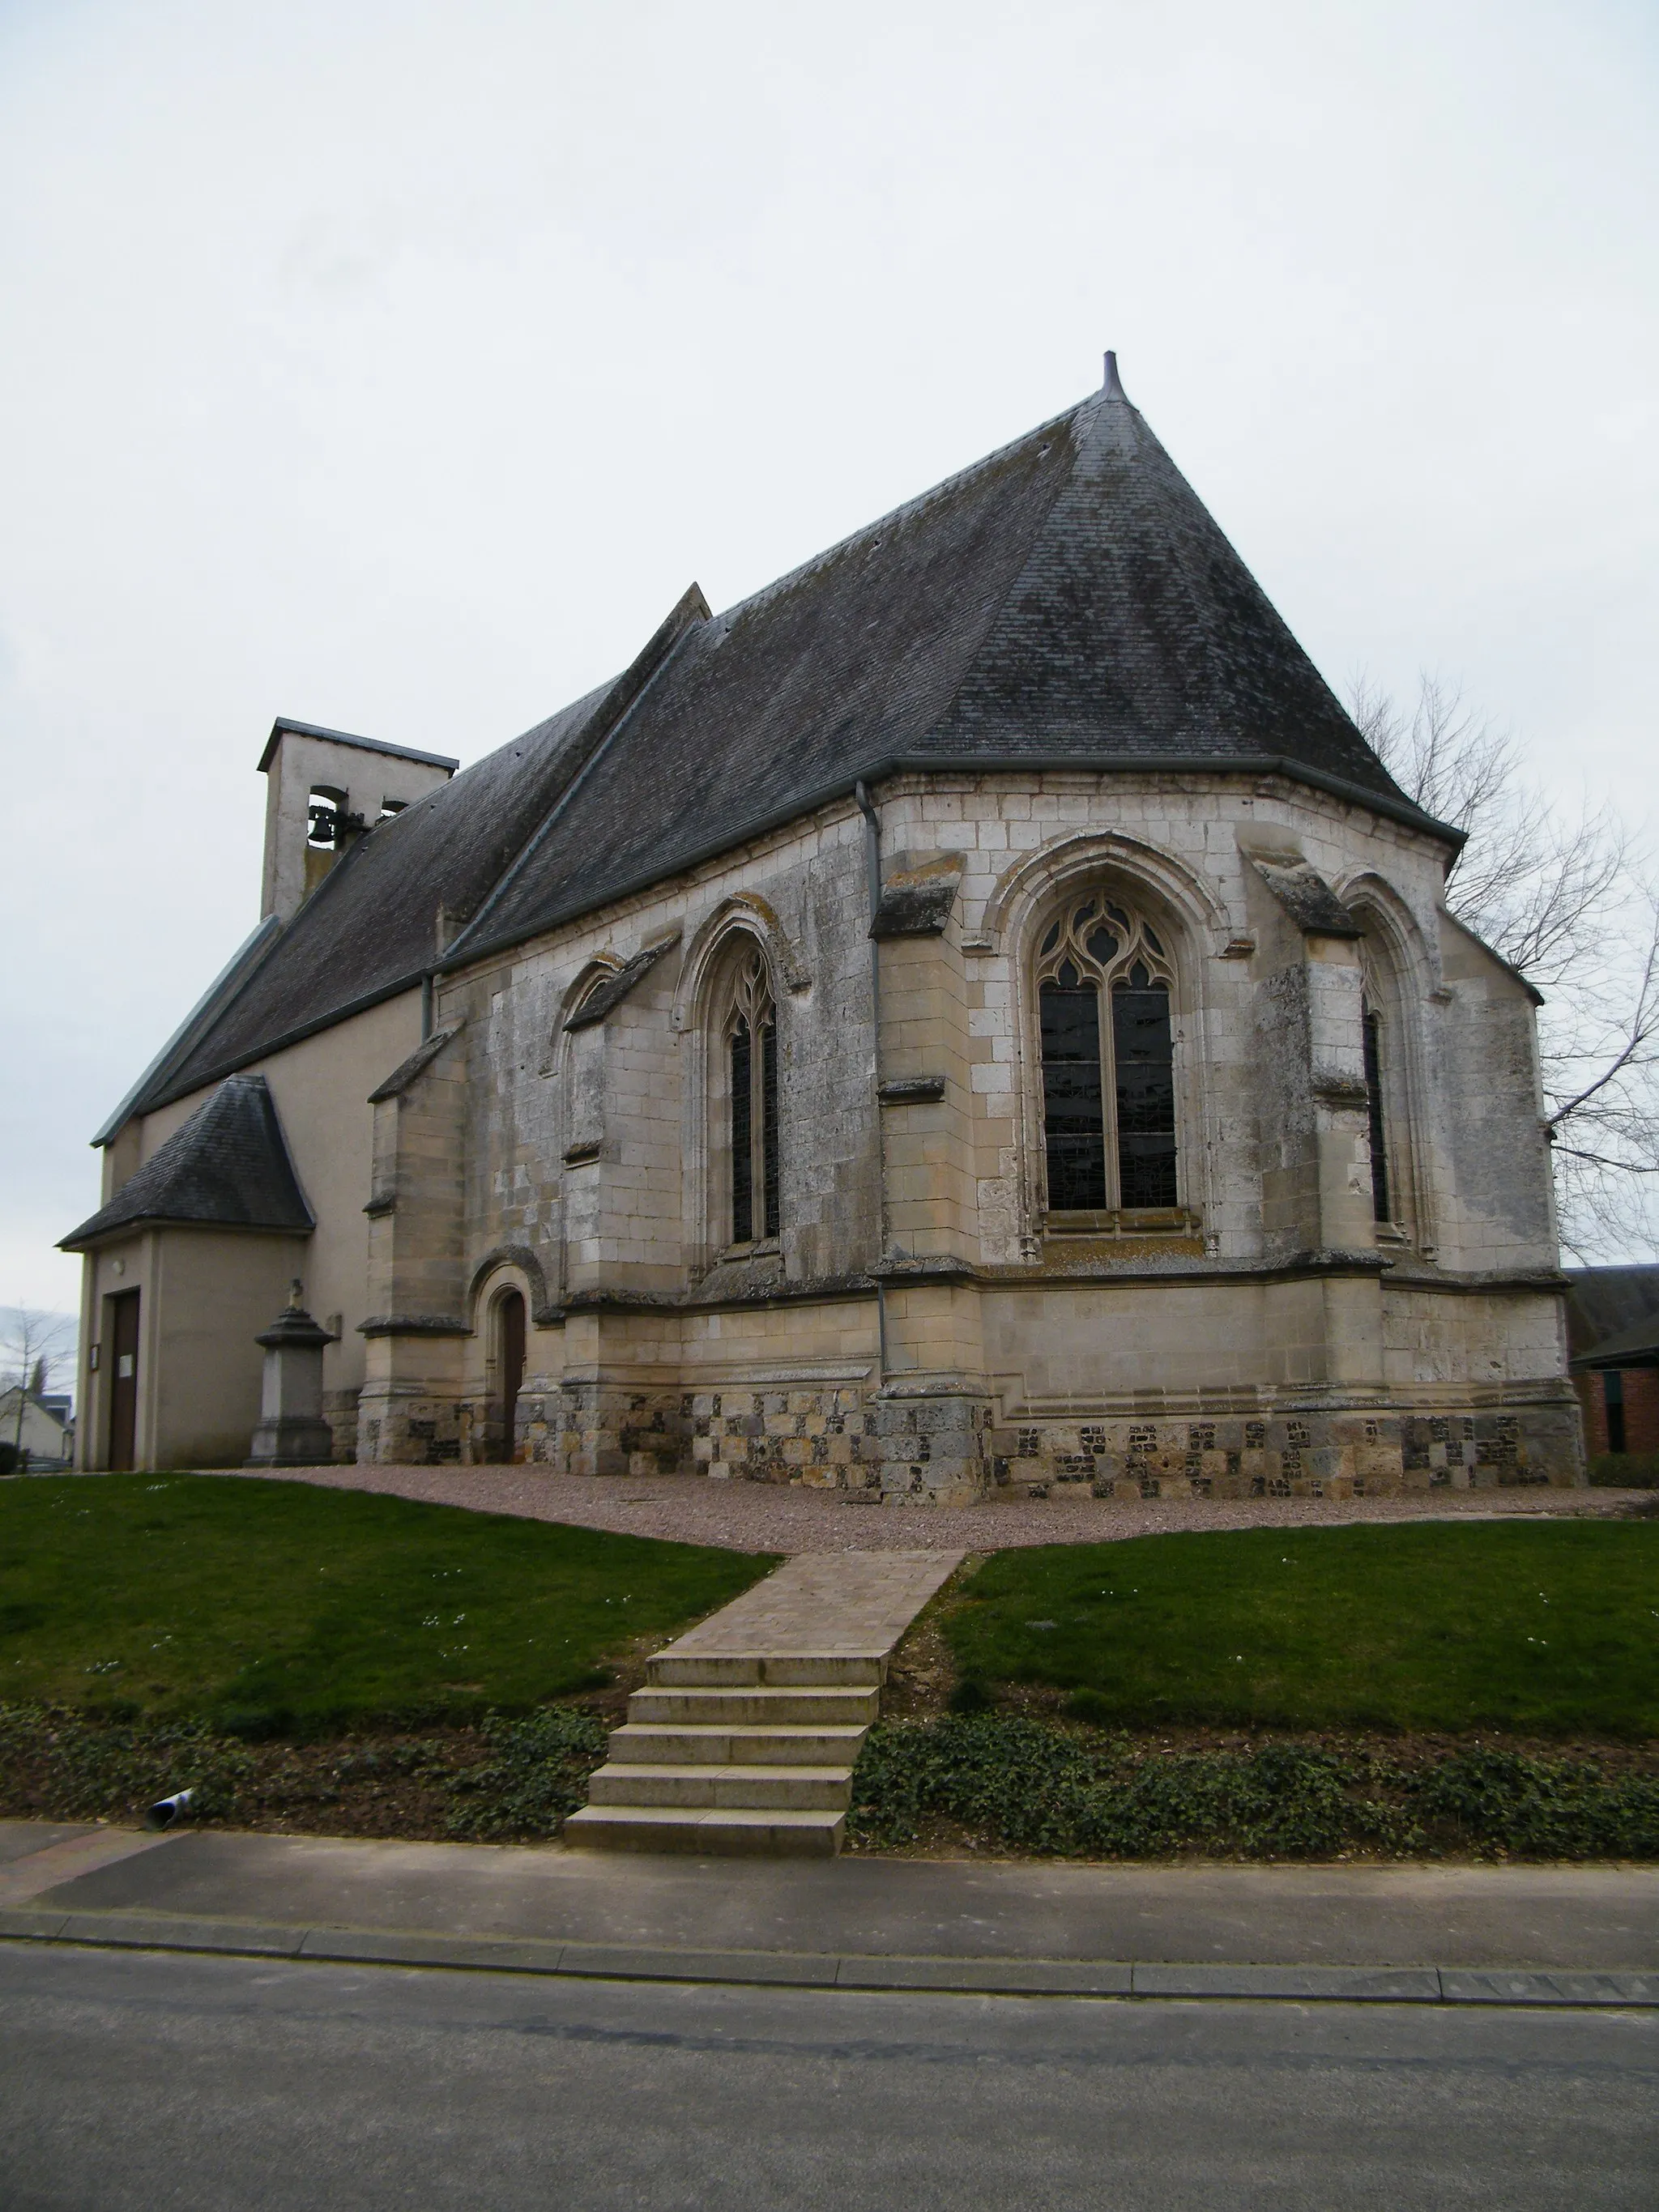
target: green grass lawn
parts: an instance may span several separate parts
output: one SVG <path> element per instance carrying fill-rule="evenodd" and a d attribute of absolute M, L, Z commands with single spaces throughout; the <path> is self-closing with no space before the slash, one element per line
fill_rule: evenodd
<path fill-rule="evenodd" d="M 1659 1736 L 1659 1522 L 1489 1522 L 1167 1534 L 1103 1545 L 1003 1551 L 988 1560 L 944 1626 L 964 1680 L 1048 1685 L 1080 1692 L 1077 1710 L 1128 1727 L 1175 1722 L 1310 1728 L 1352 1727 L 1632 1738 Z"/>
<path fill-rule="evenodd" d="M 737 1595 L 775 1564 L 768 1559 L 294 1482 L 140 1474 L 11 1480 L 0 1486 L 0 1704 L 40 1701 L 155 1717 L 191 1715 L 245 1734 L 317 1734 L 367 1722 L 466 1719 L 489 1707 L 516 1711 L 608 1680 L 606 1661 L 641 1634 L 665 1638 Z"/>

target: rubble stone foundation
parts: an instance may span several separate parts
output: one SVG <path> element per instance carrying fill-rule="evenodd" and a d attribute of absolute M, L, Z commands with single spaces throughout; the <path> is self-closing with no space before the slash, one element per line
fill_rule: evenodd
<path fill-rule="evenodd" d="M 1475 1489 L 1533 1485 L 1571 1487 L 1582 1480 L 1576 1406 L 1569 1403 L 1436 1412 L 1304 1410 L 1185 1419 L 1033 1420 L 1000 1429 L 994 1434 L 996 1480 L 1054 1495 L 1074 1487 L 1100 1498 L 1218 1498 L 1386 1496 L 1441 1487 Z"/>
<path fill-rule="evenodd" d="M 1439 1409 L 1297 1407 L 1200 1416 L 1001 1419 L 988 1395 L 802 1382 L 693 1391 L 582 1382 L 527 1389 L 520 1396 L 512 1460 L 579 1475 L 638 1477 L 670 1472 L 832 1490 L 886 1504 L 969 1504 L 1011 1486 L 1031 1495 L 1177 1500 L 1389 1496 L 1428 1490 L 1577 1486 L 1583 1478 L 1575 1399 Z M 469 1399 L 380 1397 L 331 1413 L 339 1458 L 348 1420 L 359 1458 L 384 1463 L 472 1464 L 505 1456 L 485 1406 Z"/>

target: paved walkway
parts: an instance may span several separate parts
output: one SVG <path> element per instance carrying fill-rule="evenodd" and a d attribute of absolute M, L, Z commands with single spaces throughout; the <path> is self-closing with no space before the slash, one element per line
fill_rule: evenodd
<path fill-rule="evenodd" d="M 62 1825 L 0 1823 L 14 1902 L 0 1911 L 0 1937 L 666 1979 L 1116 1995 L 1367 1996 L 1422 2002 L 1659 2002 L 1659 1868 L 1111 1868 L 1061 1863 L 833 1859 L 786 1863 L 586 1854 L 559 1848 L 368 1842 L 209 1832 L 155 1838 L 112 1828 L 78 1831 L 128 1855 L 76 1872 Z"/>
<path fill-rule="evenodd" d="M 664 1658 L 783 1654 L 849 1655 L 884 1662 L 912 1621 L 958 1565 L 962 1555 L 936 1551 L 906 1551 L 866 1554 L 839 1553 L 799 1554 L 665 1648 Z"/>
<path fill-rule="evenodd" d="M 1614 1517 L 1637 1502 L 1652 1503 L 1651 1492 L 1595 1490 L 1438 1491 L 1393 1498 L 1198 1501 L 994 1500 L 967 1508 L 887 1508 L 849 1500 L 837 1492 L 688 1475 L 598 1478 L 564 1475 L 542 1467 L 421 1468 L 345 1466 L 247 1475 L 382 1492 L 478 1510 L 751 1552 L 988 1552 L 1012 1547 L 1100 1541 L 1176 1530 L 1346 1524 L 1460 1518 Z"/>

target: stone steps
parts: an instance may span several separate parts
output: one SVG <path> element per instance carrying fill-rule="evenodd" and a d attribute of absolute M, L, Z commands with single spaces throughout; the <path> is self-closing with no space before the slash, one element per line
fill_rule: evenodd
<path fill-rule="evenodd" d="M 909 1620 L 951 1571 L 955 1558 L 854 1554 L 797 1558 L 647 1662 L 646 1686 L 630 1695 L 627 1723 L 611 1735 L 607 1762 L 591 1778 L 589 1802 L 565 1822 L 566 1842 L 573 1847 L 729 1854 L 830 1856 L 840 1850 L 855 1759 L 877 1713 L 888 1656 Z"/>
<path fill-rule="evenodd" d="M 672 1686 L 646 1687 L 630 1696 L 628 1722 L 611 1735 L 607 1761 L 590 1779 L 588 1803 L 565 1822 L 566 1843 L 579 1847 L 732 1854 L 832 1855 L 840 1848 L 854 1761 L 878 1705 L 878 1686 L 769 1686 L 755 1682 L 702 1686 L 688 1680 L 689 1662 L 678 1662 Z"/>
<path fill-rule="evenodd" d="M 825 1856 L 839 1851 L 845 1820 L 844 1813 L 737 1808 L 714 1810 L 591 1806 L 571 1816 L 566 1826 L 567 1840 L 582 1847 L 743 1856 Z"/>
<path fill-rule="evenodd" d="M 697 1765 L 688 1761 L 656 1765 L 610 1763 L 591 1778 L 589 1806 L 617 1806 L 844 1811 L 850 1799 L 851 1765 L 768 1766 L 757 1763 Z"/>
<path fill-rule="evenodd" d="M 866 1726 L 877 1717 L 879 1705 L 879 1687 L 796 1688 L 756 1686 L 737 1688 L 678 1685 L 661 1688 L 649 1686 L 633 1693 L 629 1702 L 629 1721 L 647 1723 L 734 1728 L 794 1725 Z"/>
<path fill-rule="evenodd" d="M 683 1652 L 672 1647 L 647 1661 L 647 1682 L 653 1687 L 690 1686 L 712 1688 L 774 1687 L 879 1688 L 885 1674 L 885 1656 L 842 1652 L 763 1654 L 702 1650 Z"/>
<path fill-rule="evenodd" d="M 740 1728 L 734 1729 L 639 1724 L 630 1721 L 611 1735 L 611 1757 L 622 1765 L 647 1766 L 679 1763 L 714 1763 L 775 1766 L 798 1764 L 811 1766 L 848 1765 L 855 1759 L 866 1733 L 865 1726 Z"/>

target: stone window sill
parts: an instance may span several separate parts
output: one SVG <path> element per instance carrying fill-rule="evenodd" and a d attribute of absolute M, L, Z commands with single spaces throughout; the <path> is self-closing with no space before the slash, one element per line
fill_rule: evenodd
<path fill-rule="evenodd" d="M 1043 1233 L 1051 1237 L 1080 1236 L 1092 1238 L 1166 1235 L 1190 1237 L 1200 1232 L 1201 1218 L 1194 1208 L 1132 1208 L 1047 1212 L 1044 1217 Z"/>

